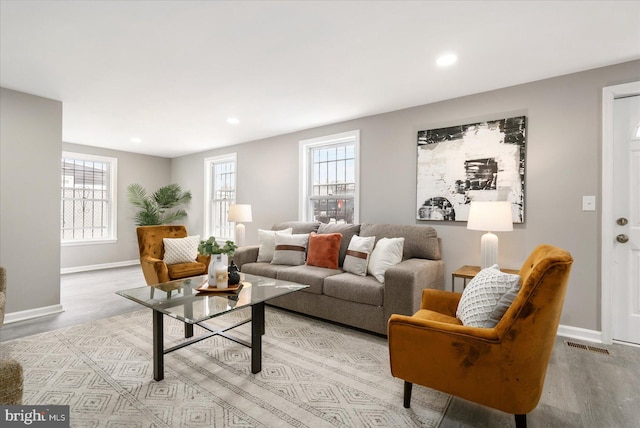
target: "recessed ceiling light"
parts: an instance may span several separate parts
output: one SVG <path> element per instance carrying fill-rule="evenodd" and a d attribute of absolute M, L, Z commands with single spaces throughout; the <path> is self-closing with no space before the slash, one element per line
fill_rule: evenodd
<path fill-rule="evenodd" d="M 142 141 L 142 139 L 140 138 L 134 137 L 129 140 L 133 143 L 141 143 Z"/>
<path fill-rule="evenodd" d="M 444 67 L 449 66 L 453 64 L 457 61 L 457 55 L 456 55 L 452 53 L 448 53 L 442 55 L 437 58 L 436 62 L 438 66 Z"/>
<path fill-rule="evenodd" d="M 236 125 L 240 123 L 240 120 L 236 117 L 229 117 L 226 122 L 232 125 Z"/>

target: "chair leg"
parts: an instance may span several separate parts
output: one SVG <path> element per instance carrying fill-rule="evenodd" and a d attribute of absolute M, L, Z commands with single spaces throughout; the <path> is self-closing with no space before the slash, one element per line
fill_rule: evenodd
<path fill-rule="evenodd" d="M 526 428 L 527 424 L 526 419 L 526 414 L 515 414 L 515 416 L 516 428 Z"/>
<path fill-rule="evenodd" d="M 404 408 L 410 408 L 411 395 L 412 391 L 412 383 L 405 380 L 404 385 Z"/>

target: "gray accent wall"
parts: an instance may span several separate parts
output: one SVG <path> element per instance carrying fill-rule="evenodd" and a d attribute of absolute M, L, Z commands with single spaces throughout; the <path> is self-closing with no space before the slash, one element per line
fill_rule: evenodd
<path fill-rule="evenodd" d="M 7 313 L 60 305 L 60 163 L 62 128 L 62 102 L 1 88 L 0 93 L 0 264 L 7 269 Z"/>
<path fill-rule="evenodd" d="M 93 266 L 117 264 L 139 260 L 136 232 L 136 226 L 133 220 L 136 210 L 129 204 L 127 196 L 127 187 L 134 182 L 141 184 L 150 193 L 167 184 L 171 173 L 171 159 L 69 143 L 62 143 L 63 151 L 111 157 L 117 159 L 117 242 L 87 245 L 66 245 L 61 247 L 61 268 L 72 270 L 76 268 L 84 269 Z"/>
<path fill-rule="evenodd" d="M 498 234 L 500 241 L 499 263 L 502 267 L 518 269 L 534 247 L 542 242 L 557 245 L 571 252 L 575 260 L 561 322 L 565 325 L 600 331 L 600 212 L 582 212 L 582 195 L 595 195 L 601 200 L 601 169 L 602 87 L 640 80 L 640 60 L 516 86 L 320 127 L 173 159 L 171 180 L 193 191 L 194 201 L 187 224 L 190 234 L 203 233 L 204 189 L 203 161 L 205 157 L 236 152 L 238 165 L 238 202 L 252 204 L 254 222 L 246 225 L 246 243 L 257 243 L 257 228 L 269 228 L 276 222 L 298 219 L 298 141 L 358 129 L 360 130 L 361 162 L 360 222 L 408 224 L 427 224 L 435 227 L 442 240 L 443 256 L 446 266 L 446 289 L 451 287 L 451 272 L 465 264 L 480 264 L 480 239 L 483 232 L 466 230 L 466 223 L 422 222 L 415 220 L 416 192 L 416 131 L 521 115 L 527 115 L 526 219 L 524 224 L 514 226 L 514 232 Z M 250 118 L 243 118 L 243 123 L 250 123 Z M 414 88 L 419 92 L 429 88 Z"/>

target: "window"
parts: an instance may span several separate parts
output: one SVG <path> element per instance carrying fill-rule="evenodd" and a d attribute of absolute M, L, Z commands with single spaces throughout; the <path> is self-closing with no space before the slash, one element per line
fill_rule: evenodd
<path fill-rule="evenodd" d="M 300 141 L 300 181 L 301 185 L 300 206 L 300 218 L 304 221 L 319 221 L 325 223 L 359 223 L 359 130 L 329 136 Z"/>
<path fill-rule="evenodd" d="M 227 155 L 209 158 L 205 159 L 205 190 L 207 197 L 205 212 L 205 239 L 210 236 L 215 236 L 218 241 L 234 240 L 234 224 L 228 221 L 228 209 L 230 205 L 235 203 L 236 195 L 236 153 Z"/>
<path fill-rule="evenodd" d="M 73 244 L 107 242 L 112 242 L 116 240 L 116 191 L 117 159 L 77 153 L 63 152 L 61 162 L 61 244 Z"/>

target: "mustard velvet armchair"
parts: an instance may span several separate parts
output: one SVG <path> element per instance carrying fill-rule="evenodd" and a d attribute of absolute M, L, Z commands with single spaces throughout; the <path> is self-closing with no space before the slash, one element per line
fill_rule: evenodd
<path fill-rule="evenodd" d="M 22 404 L 23 396 L 23 369 L 21 363 L 14 359 L 4 357 L 0 359 L 0 405 L 18 405 Z M 5 313 L 6 295 L 6 269 L 0 266 L 0 327 L 3 325 Z"/>
<path fill-rule="evenodd" d="M 168 282 L 173 280 L 207 274 L 210 257 L 198 254 L 197 259 L 193 262 L 168 265 L 163 261 L 164 255 L 164 251 L 163 238 L 183 238 L 188 236 L 185 225 L 160 225 L 158 226 L 140 226 L 136 228 L 140 257 L 140 262 L 146 282 L 151 285 Z"/>
<path fill-rule="evenodd" d="M 394 376 L 404 380 L 404 407 L 410 407 L 412 384 L 418 384 L 515 415 L 516 427 L 526 427 L 526 415 L 537 406 L 542 392 L 547 367 L 554 345 L 573 259 L 567 251 L 550 245 L 539 245 L 529 256 L 520 270 L 521 289 L 511 305 L 497 325 L 492 328 L 465 327 L 455 316 L 461 293 L 429 289 L 423 290 L 421 309 L 412 316 L 393 314 L 388 323 L 388 338 L 391 371 Z"/>

